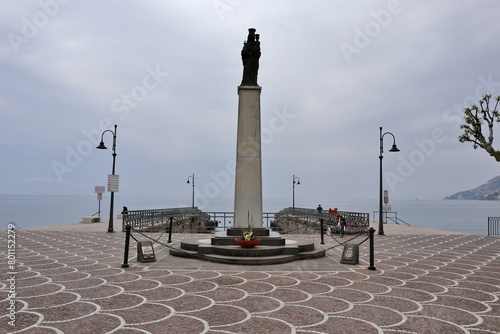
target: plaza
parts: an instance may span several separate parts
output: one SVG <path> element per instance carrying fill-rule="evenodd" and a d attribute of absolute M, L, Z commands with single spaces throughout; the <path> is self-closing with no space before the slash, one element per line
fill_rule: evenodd
<path fill-rule="evenodd" d="M 223 264 L 171 256 L 165 246 L 155 243 L 156 262 L 137 263 L 135 241 L 130 242 L 129 268 L 122 268 L 125 232 L 106 233 L 105 223 L 77 224 L 16 230 L 15 301 L 15 321 L 10 323 L 9 314 L 4 312 L 0 326 L 0 333 L 272 333 L 499 333 L 500 324 L 500 238 L 388 224 L 384 227 L 387 235 L 375 236 L 375 270 L 368 270 L 369 256 L 368 242 L 360 244 L 359 265 L 340 264 L 343 239 L 326 236 L 324 245 L 319 245 L 319 235 L 293 235 L 294 240 L 317 238 L 315 247 L 329 249 L 325 257 L 269 266 L 248 266 Z M 2 264 L 1 306 L 5 311 L 9 306 L 9 288 L 6 275 L 10 271 L 5 260 Z M 194 237 L 187 234 L 174 234 L 171 246 L 176 248 L 182 239 Z M 152 233 L 151 237 L 166 243 L 166 234 Z M 134 234 L 138 240 L 145 240 L 140 234 Z M 6 259 L 7 248 L 1 250 Z"/>

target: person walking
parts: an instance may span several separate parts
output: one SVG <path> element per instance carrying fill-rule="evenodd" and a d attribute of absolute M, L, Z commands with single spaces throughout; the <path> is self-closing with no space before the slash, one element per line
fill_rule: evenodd
<path fill-rule="evenodd" d="M 340 237 L 343 238 L 345 230 L 345 223 L 346 223 L 344 218 L 342 216 L 339 220 L 338 226 L 339 232 Z"/>

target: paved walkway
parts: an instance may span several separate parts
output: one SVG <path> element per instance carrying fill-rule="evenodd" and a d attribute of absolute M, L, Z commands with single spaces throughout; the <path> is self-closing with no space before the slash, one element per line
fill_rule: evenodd
<path fill-rule="evenodd" d="M 273 266 L 232 266 L 170 256 L 163 245 L 155 246 L 158 261 L 154 263 L 140 263 L 136 262 L 135 243 L 130 248 L 130 268 L 123 269 L 124 232 L 106 233 L 107 226 L 104 222 L 86 225 L 80 224 L 43 228 L 15 230 L 15 268 L 9 268 L 7 242 L 2 242 L 2 254 L 0 290 L 0 333 L 134 333 L 209 333 L 213 334 L 246 333 L 500 333 L 500 238 L 459 234 L 443 231 L 386 225 L 384 236 L 375 235 L 375 270 L 368 270 L 369 254 L 367 241 L 360 246 L 360 265 L 340 265 L 340 246 L 329 250 L 327 257 Z M 337 240 L 327 237 L 323 247 L 328 248 L 338 245 Z M 173 234 L 174 247 L 183 238 L 194 238 L 192 236 Z M 15 321 L 9 318 L 10 301 L 15 302 Z M 5 229 L 1 234 L 3 240 L 9 240 Z M 166 244 L 167 235 L 159 239 Z M 292 236 L 296 239 L 312 236 Z M 362 242 L 361 238 L 351 242 Z M 17 295 L 12 299 L 11 291 Z"/>

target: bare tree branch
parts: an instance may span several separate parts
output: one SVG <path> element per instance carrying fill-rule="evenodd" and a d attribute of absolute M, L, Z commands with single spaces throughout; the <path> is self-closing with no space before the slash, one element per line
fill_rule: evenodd
<path fill-rule="evenodd" d="M 461 124 L 460 128 L 465 131 L 458 138 L 460 142 L 469 142 L 473 144 L 473 148 L 476 149 L 479 147 L 483 149 L 497 161 L 500 162 L 500 152 L 493 147 L 494 135 L 494 125 L 500 122 L 500 115 L 498 108 L 500 100 L 500 96 L 496 97 L 496 102 L 493 109 L 490 109 L 490 103 L 491 95 L 485 94 L 479 102 L 479 108 L 476 104 L 464 109 L 464 118 L 465 124 Z M 483 135 L 483 125 L 485 126 Z"/>

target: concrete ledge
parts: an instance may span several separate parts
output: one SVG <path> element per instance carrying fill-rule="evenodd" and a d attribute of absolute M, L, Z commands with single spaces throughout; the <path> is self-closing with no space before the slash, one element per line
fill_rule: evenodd
<path fill-rule="evenodd" d="M 249 257 L 229 256 L 217 254 L 200 254 L 183 250 L 169 249 L 169 254 L 176 257 L 189 258 L 216 263 L 234 265 L 257 265 L 261 266 L 268 265 L 272 265 L 288 263 L 300 260 L 313 259 L 317 259 L 325 256 L 325 250 L 321 250 L 313 252 L 302 253 L 297 255 L 280 255 L 260 257 Z"/>
<path fill-rule="evenodd" d="M 280 238 L 270 237 L 260 237 L 261 241 L 260 245 L 263 246 L 283 246 L 286 244 L 286 240 L 284 238 L 278 237 Z M 231 245 L 235 245 L 235 237 L 220 237 L 216 236 L 211 239 L 211 244 L 215 246 Z"/>
<path fill-rule="evenodd" d="M 100 216 L 86 216 L 88 217 L 83 217 L 81 223 L 85 224 L 96 223 L 100 222 Z"/>
<path fill-rule="evenodd" d="M 270 230 L 266 228 L 253 228 L 252 231 L 254 236 L 270 236 Z M 227 236 L 229 236 L 240 237 L 242 234 L 244 228 L 228 228 L 226 232 L 227 232 Z"/>
<path fill-rule="evenodd" d="M 234 237 L 228 237 L 224 238 L 216 237 L 208 239 L 194 239 L 182 240 L 180 243 L 180 249 L 170 249 L 169 254 L 173 256 L 191 258 L 212 262 L 228 264 L 253 265 L 266 265 L 291 262 L 298 260 L 318 258 L 325 256 L 325 250 L 316 251 L 312 241 L 300 241 L 278 238 L 279 244 L 275 245 L 263 245 L 264 240 L 272 241 L 274 237 L 262 237 L 262 243 L 254 248 L 243 248 L 235 244 Z M 230 243 L 223 242 L 216 245 L 213 244 L 214 239 L 221 241 L 230 241 Z"/>
<path fill-rule="evenodd" d="M 254 248 L 243 248 L 237 245 L 229 246 L 222 246 L 202 245 L 198 245 L 197 251 L 199 255 L 214 254 L 226 256 L 241 257 L 264 257 L 282 255 L 298 255 L 300 251 L 297 245 L 291 245 L 279 247 L 267 246 L 257 246 Z"/>

